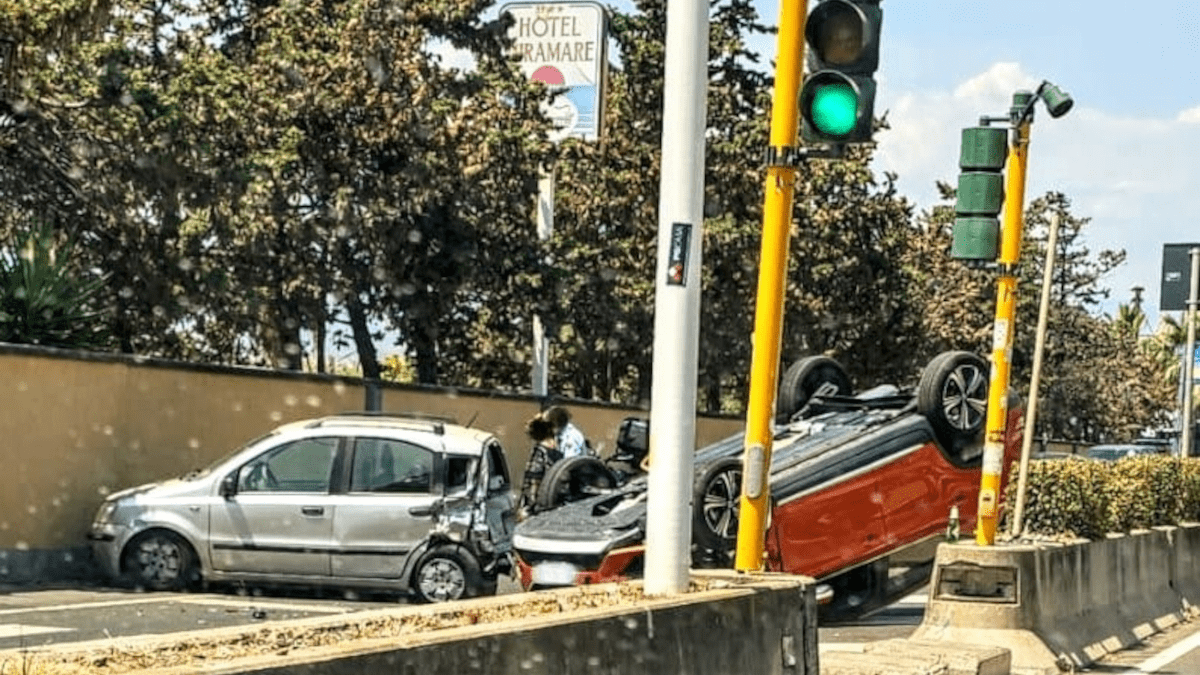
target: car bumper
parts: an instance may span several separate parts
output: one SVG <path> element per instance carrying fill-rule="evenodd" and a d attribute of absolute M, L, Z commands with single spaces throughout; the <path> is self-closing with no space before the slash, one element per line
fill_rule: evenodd
<path fill-rule="evenodd" d="M 125 538 L 125 528 L 114 525 L 93 525 L 87 536 L 92 551 L 93 557 L 105 575 L 110 579 L 117 579 L 120 575 L 120 554 Z"/>
<path fill-rule="evenodd" d="M 549 559 L 543 558 L 531 563 L 518 555 L 518 575 L 520 583 L 525 590 L 546 587 L 557 587 L 575 585 L 586 585 L 619 581 L 641 576 L 641 562 L 644 556 L 644 545 L 638 545 L 614 549 L 606 554 L 597 567 L 589 568 L 567 560 Z"/>

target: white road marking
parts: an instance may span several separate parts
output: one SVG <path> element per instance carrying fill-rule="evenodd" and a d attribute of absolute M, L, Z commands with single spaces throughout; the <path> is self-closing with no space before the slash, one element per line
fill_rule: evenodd
<path fill-rule="evenodd" d="M 42 634 L 64 632 L 73 632 L 77 629 L 69 628 L 27 625 L 19 624 L 0 624 L 0 639 L 32 636 Z"/>
<path fill-rule="evenodd" d="M 143 604 L 166 601 L 176 599 L 171 597 L 160 597 L 156 598 L 142 597 L 141 598 L 109 601 L 103 601 L 44 606 L 31 605 L 18 608 L 0 610 L 0 615 L 22 614 L 38 612 L 71 611 L 81 609 L 112 607 L 135 604 Z"/>
<path fill-rule="evenodd" d="M 269 608 L 283 610 L 317 612 L 332 614 L 362 611 L 369 608 L 362 608 L 328 605 L 303 605 L 271 600 L 244 598 L 240 597 L 227 599 L 216 597 L 177 595 L 166 595 L 154 597 L 143 597 L 120 600 L 89 602 L 59 605 L 43 606 L 34 605 L 18 608 L 0 610 L 0 615 L 25 614 L 36 612 L 54 612 L 123 606 L 127 605 L 172 602 L 201 605 L 216 605 L 240 608 Z"/>
<path fill-rule="evenodd" d="M 330 614 L 358 612 L 378 608 L 374 606 L 351 607 L 328 605 L 304 605 L 275 600 L 253 598 L 236 598 L 224 599 L 217 597 L 196 597 L 185 599 L 190 604 L 228 606 L 250 609 L 273 609 L 285 611 L 299 611 L 316 612 Z M 397 603 L 397 607 L 404 605 Z"/>
<path fill-rule="evenodd" d="M 1143 662 L 1133 669 L 1124 671 L 1117 675 L 1141 675 L 1159 672 L 1163 668 L 1190 652 L 1200 647 L 1200 632 L 1184 639 Z"/>

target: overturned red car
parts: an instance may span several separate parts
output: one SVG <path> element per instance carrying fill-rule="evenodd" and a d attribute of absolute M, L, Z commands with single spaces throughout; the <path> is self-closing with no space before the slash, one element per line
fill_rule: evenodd
<path fill-rule="evenodd" d="M 988 368 L 982 357 L 966 352 L 945 352 L 930 361 L 914 388 L 882 385 L 854 395 L 843 367 L 827 357 L 810 357 L 793 364 L 783 375 L 777 408 L 782 411 L 774 440 L 770 476 L 771 509 L 766 540 L 766 567 L 770 570 L 808 575 L 827 583 L 833 593 L 827 615 L 858 615 L 892 601 L 927 581 L 936 542 L 943 541 L 954 512 L 964 537 L 974 530 L 981 474 L 982 438 L 987 402 Z M 646 517 L 646 476 L 625 477 L 594 458 L 575 458 L 558 463 L 547 475 L 540 498 L 546 510 L 518 524 L 513 541 L 524 588 L 612 581 L 641 575 Z M 744 435 L 738 434 L 696 451 L 693 496 L 693 564 L 699 567 L 730 566 L 736 538 Z M 616 455 L 624 466 L 636 465 L 646 446 L 646 420 L 627 419 L 623 425 Z M 1021 409 L 1010 404 L 1004 467 L 1020 457 Z"/>

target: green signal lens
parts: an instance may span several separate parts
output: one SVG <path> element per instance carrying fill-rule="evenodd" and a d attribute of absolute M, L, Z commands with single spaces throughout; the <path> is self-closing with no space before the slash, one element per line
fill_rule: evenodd
<path fill-rule="evenodd" d="M 857 123 L 858 96 L 853 87 L 844 83 L 833 83 L 819 87 L 813 92 L 810 110 L 810 123 L 821 133 L 833 136 L 842 136 L 851 132 Z"/>

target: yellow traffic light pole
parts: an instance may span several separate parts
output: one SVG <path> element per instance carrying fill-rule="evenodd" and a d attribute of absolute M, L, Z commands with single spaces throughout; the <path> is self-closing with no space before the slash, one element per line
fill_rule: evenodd
<path fill-rule="evenodd" d="M 771 422 L 781 349 L 783 310 L 793 196 L 797 170 L 798 104 L 804 49 L 804 27 L 807 15 L 807 0 L 781 0 L 778 45 L 771 118 L 769 155 L 765 183 L 764 216 L 744 454 L 742 488 L 735 566 L 738 571 L 755 571 L 762 568 L 769 499 L 768 470 L 771 462 L 772 436 Z"/>
<path fill-rule="evenodd" d="M 1015 333 L 1015 317 L 1018 264 L 1023 235 L 1023 211 L 1029 138 L 1034 106 L 1038 100 L 1044 101 L 1051 117 L 1058 118 L 1070 111 L 1074 103 L 1070 95 L 1048 81 L 1043 81 L 1035 92 L 1019 91 L 1014 94 L 1009 116 L 1001 118 L 980 118 L 983 124 L 996 119 L 1009 121 L 1013 127 L 1007 163 L 1009 169 L 1006 177 L 1004 213 L 998 262 L 997 301 L 993 337 L 993 345 L 982 472 L 977 514 L 976 543 L 982 546 L 994 545 L 999 518 L 999 504 L 1008 416 L 1007 408 L 1012 350 Z"/>
<path fill-rule="evenodd" d="M 1024 118 L 1014 128 L 1007 163 L 1009 168 L 1006 178 L 1004 213 L 1000 253 L 998 259 L 1000 274 L 997 281 L 997 304 L 995 317 L 982 475 L 979 495 L 976 540 L 978 545 L 990 545 L 994 543 L 999 517 L 999 495 L 1003 466 L 1007 420 L 1007 405 L 1011 358 L 1014 336 L 1018 263 L 1023 234 L 1023 210 L 1030 121 Z"/>

